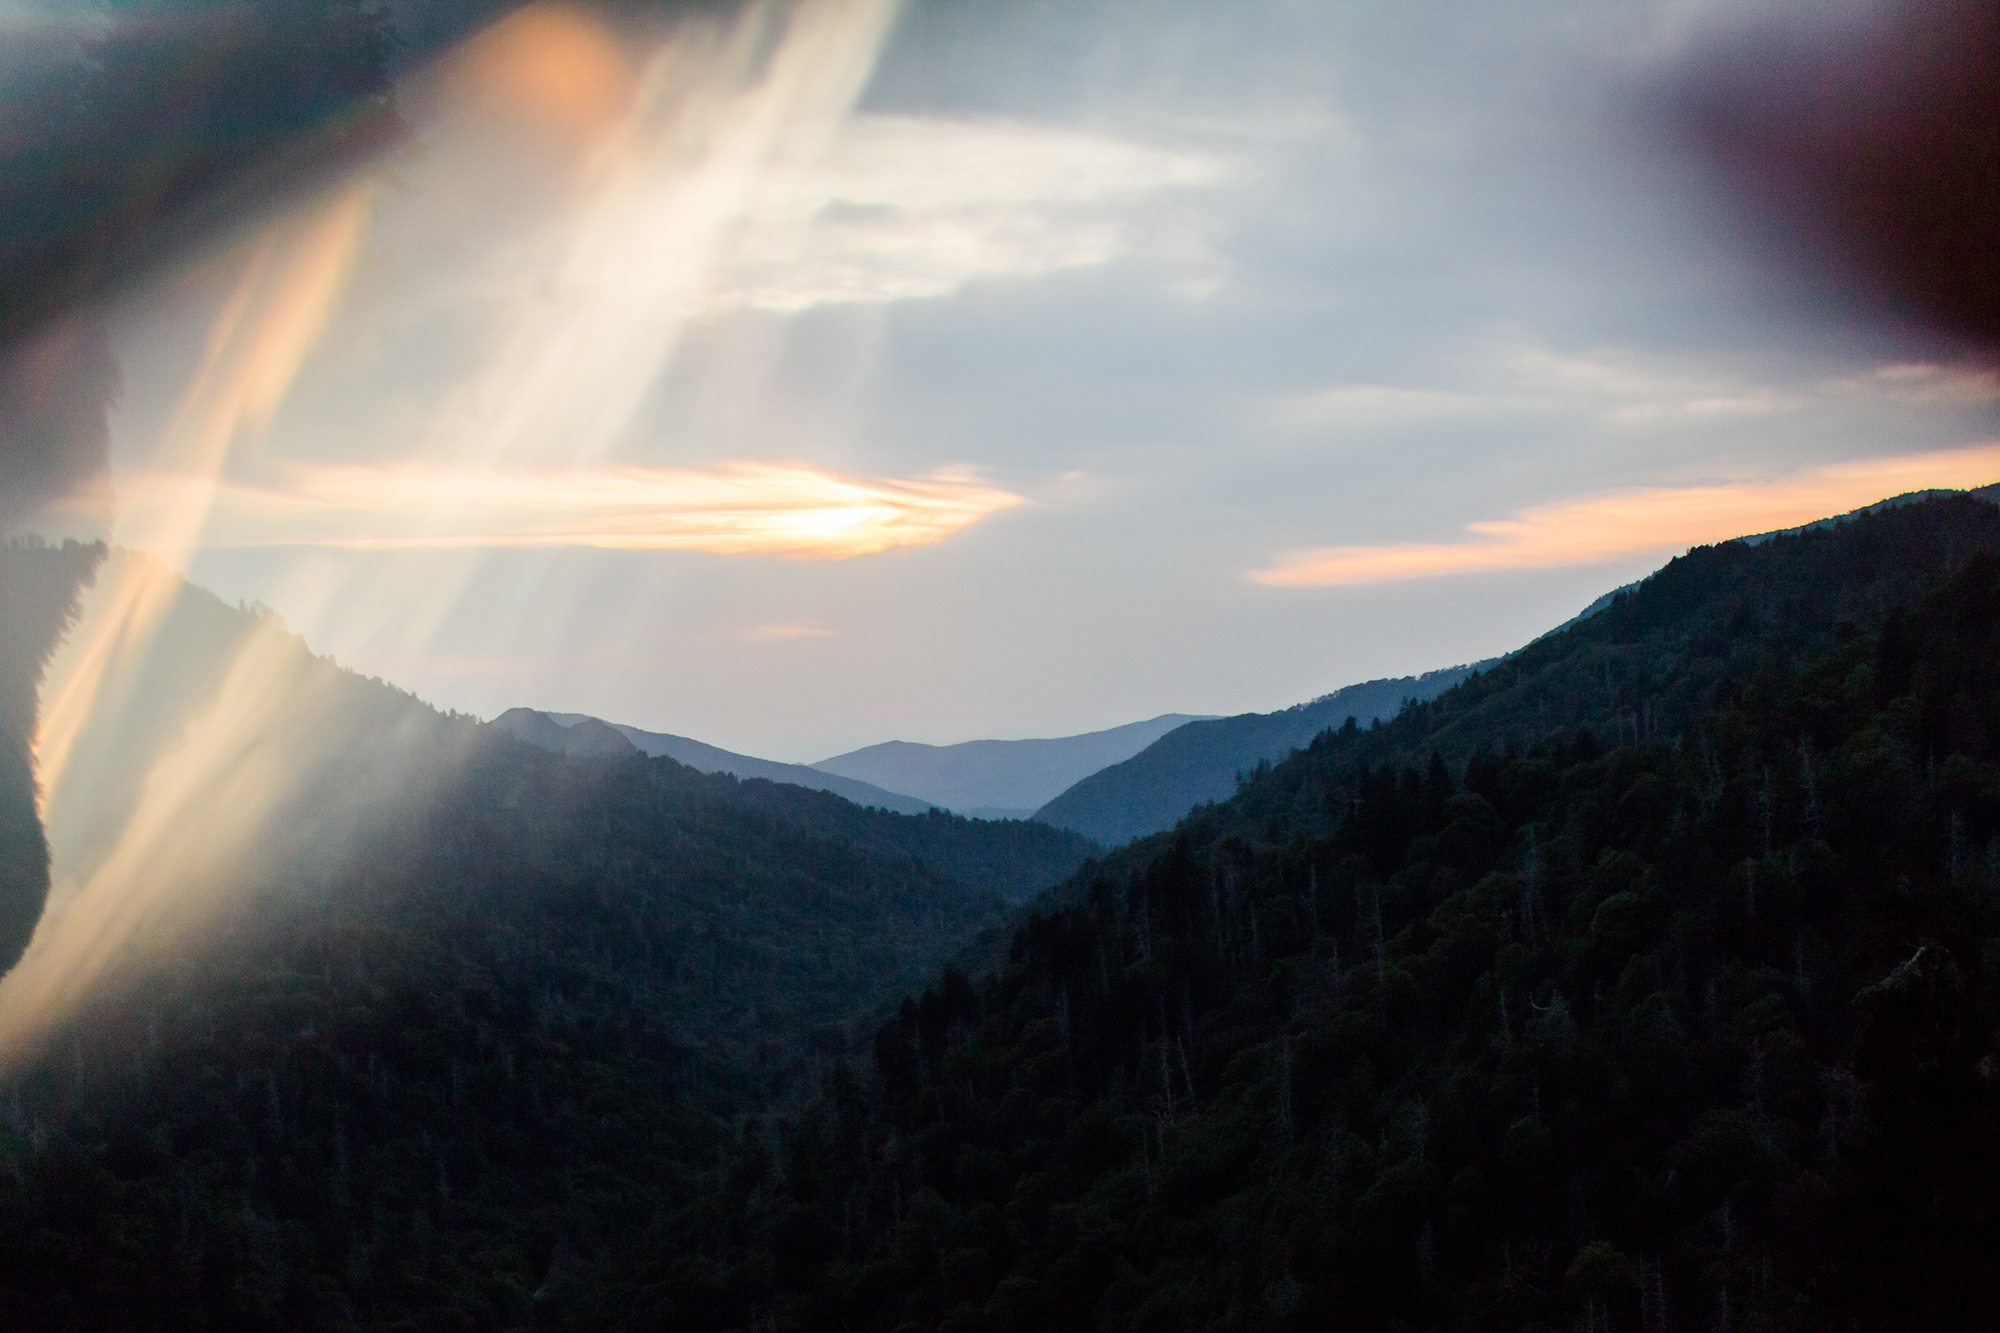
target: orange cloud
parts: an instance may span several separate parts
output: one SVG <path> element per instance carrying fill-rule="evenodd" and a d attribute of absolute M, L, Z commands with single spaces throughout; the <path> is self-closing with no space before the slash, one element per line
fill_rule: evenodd
<path fill-rule="evenodd" d="M 1482 541 L 1325 547 L 1288 553 L 1275 565 L 1248 575 L 1254 582 L 1277 587 L 1346 586 L 1443 575 L 1583 564 L 1654 552 L 1662 552 L 1805 524 L 1913 490 L 1980 486 L 2000 479 L 2000 443 L 1975 448 L 1837 465 L 1782 480 L 1626 492 L 1536 507 L 1506 519 L 1467 525 Z"/>
<path fill-rule="evenodd" d="M 962 478 L 863 481 L 798 464 L 734 463 L 712 471 L 627 467 L 538 471 L 453 469 L 415 465 L 298 468 L 277 488 L 224 482 L 214 486 L 208 523 L 195 544 L 214 547 L 305 545 L 368 549 L 528 547 L 593 547 L 641 550 L 692 550 L 720 554 L 773 554 L 810 559 L 842 559 L 902 547 L 935 544 L 1021 498 Z M 144 531 L 154 509 L 179 510 L 184 489 L 211 484 L 169 472 L 119 477 L 121 519 Z"/>

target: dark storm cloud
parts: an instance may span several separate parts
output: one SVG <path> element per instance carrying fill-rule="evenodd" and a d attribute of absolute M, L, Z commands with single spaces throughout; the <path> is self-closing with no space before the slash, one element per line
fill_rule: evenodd
<path fill-rule="evenodd" d="M 1853 8 L 1830 19 L 1745 31 L 1709 48 L 1679 92 L 1681 112 L 1699 143 L 1720 162 L 1761 225 L 1769 252 L 1799 265 L 1811 275 L 1987 358 L 2000 354 L 2000 43 L 2000 5 L 1991 0 L 1913 0 L 1897 5 Z"/>

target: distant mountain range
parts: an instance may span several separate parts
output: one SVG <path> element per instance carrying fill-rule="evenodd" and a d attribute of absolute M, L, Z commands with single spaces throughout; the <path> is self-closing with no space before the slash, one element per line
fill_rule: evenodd
<path fill-rule="evenodd" d="M 563 754 L 619 753 L 621 740 L 641 754 L 667 757 L 706 773 L 726 773 L 832 792 L 860 804 L 908 814 L 939 808 L 981 819 L 1036 819 L 1112 846 L 1171 828 L 1195 807 L 1232 796 L 1240 776 L 1309 744 L 1317 734 L 1354 716 L 1362 726 L 1393 718 L 1407 700 L 1428 700 L 1496 660 L 1352 685 L 1287 710 L 1227 716 L 1173 714 L 1077 736 L 1014 741 L 978 740 L 943 746 L 889 740 L 804 766 L 739 755 L 692 739 L 610 723 L 582 714 L 508 710 L 494 724 L 532 745 Z M 1747 546 L 1955 493 L 1929 489 L 1893 497 L 1797 528 L 1737 538 Z M 1541 638 L 1551 637 L 1594 615 L 1640 585 L 1634 582 L 1606 593 Z M 2000 484 L 1966 493 L 2000 503 Z"/>
<path fill-rule="evenodd" d="M 528 743 L 558 753 L 614 753 L 613 743 L 622 743 L 624 751 L 669 758 L 703 773 L 727 773 L 742 779 L 756 778 L 830 792 L 860 805 L 905 814 L 922 814 L 939 804 L 860 781 L 822 772 L 804 765 L 788 764 L 734 753 L 693 739 L 603 721 L 588 715 L 573 713 L 549 713 L 515 707 L 494 720 L 492 724 Z"/>
<path fill-rule="evenodd" d="M 816 770 L 916 794 L 941 807 L 979 818 L 1027 818 L 1072 785 L 1107 766 L 1129 758 L 1163 735 L 1201 716 L 1169 714 L 1097 732 L 1058 738 L 1017 740 L 978 740 L 944 746 L 890 740 L 812 764 Z"/>
<path fill-rule="evenodd" d="M 1377 680 L 1349 686 L 1315 700 L 1276 712 L 1191 721 L 1167 733 L 1132 757 L 1089 775 L 1036 811 L 1035 819 L 1078 832 L 1110 847 L 1170 828 L 1195 806 L 1231 797 L 1241 775 L 1309 744 L 1323 730 L 1338 727 L 1351 715 L 1362 725 L 1394 717 L 1407 699 L 1430 700 L 1488 662 L 1440 669 L 1417 676 Z"/>

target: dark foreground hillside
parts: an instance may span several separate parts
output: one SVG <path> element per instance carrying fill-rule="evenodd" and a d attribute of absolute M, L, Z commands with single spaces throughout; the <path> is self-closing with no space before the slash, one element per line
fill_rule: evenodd
<path fill-rule="evenodd" d="M 833 796 L 697 774 L 668 760 L 568 760 L 497 738 L 447 796 L 386 831 L 329 884 L 264 883 L 197 952 L 143 962 L 0 1090 L 0 1323 L 10 1328 L 502 1328 L 538 1326 L 548 1292 L 605 1250 L 630 1243 L 727 1245 L 732 1162 L 768 1130 L 751 1112 L 809 1086 L 853 1038 L 840 1024 L 911 983 L 1006 908 L 1005 891 L 1044 868 L 1050 881 L 1076 866 L 1084 844 L 1052 829 L 864 812 Z"/>
<path fill-rule="evenodd" d="M 570 1308 L 607 1325 L 886 1329 L 1849 1329 L 1990 1327 L 2000 1280 L 2000 515 L 1990 504 L 1952 498 L 1762 544 L 1696 549 L 1602 612 L 1381 727 L 1332 730 L 1219 805 L 1080 874 L 1018 931 L 1005 969 L 977 980 L 949 972 L 878 1032 L 870 1063 L 737 1158 L 731 1238 L 695 1256 L 633 1243 L 572 1270 Z"/>
<path fill-rule="evenodd" d="M 826 793 L 694 772 L 667 759 L 566 757 L 540 751 L 319 660 L 269 623 L 183 588 L 123 698 L 133 715 L 94 740 L 96 768 L 138 786 L 151 743 L 203 709 L 230 661 L 253 639 L 282 662 L 293 707 L 259 744 L 282 761 L 285 789 L 247 861 L 194 902 L 156 901 L 112 982 L 0 1075 L 0 1325 L 11 1329 L 502 1328 L 538 1326 L 569 1271 L 611 1248 L 637 1242 L 704 1245 L 727 1232 L 730 1163 L 766 1129 L 751 1113 L 805 1094 L 853 1038 L 849 1025 L 915 984 L 1016 902 L 1074 872 L 1092 846 L 1049 826 L 867 811 Z M 1 574 L 39 577 L 8 604 L 53 634 L 82 573 L 15 551 Z M 23 790 L 29 869 L 48 869 L 30 787 Z M 7 743 L 23 775 L 31 710 Z"/>

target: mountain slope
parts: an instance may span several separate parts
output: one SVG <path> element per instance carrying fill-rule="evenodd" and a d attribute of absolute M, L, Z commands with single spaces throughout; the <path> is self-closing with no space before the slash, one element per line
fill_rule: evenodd
<path fill-rule="evenodd" d="M 789 764 L 737 754 L 685 737 L 647 731 L 622 724 L 609 724 L 641 753 L 653 757 L 667 757 L 703 773 L 723 773 L 746 779 L 760 779 L 834 793 L 861 806 L 878 808 L 904 814 L 922 815 L 938 803 L 804 765 Z M 598 720 L 578 713 L 543 714 L 562 727 Z"/>
<path fill-rule="evenodd" d="M 112 811 L 136 816 L 82 836 L 63 817 L 57 842 L 95 860 L 82 894 L 130 862 L 139 888 L 171 891 L 115 903 L 132 927 L 67 1008 L 46 1010 L 25 1034 L 9 1027 L 0 1079 L 0 1324 L 26 1329 L 525 1327 L 564 1321 L 535 1294 L 623 1234 L 715 1235 L 725 1182 L 710 1175 L 758 1131 L 745 1117 L 812 1088 L 856 1021 L 933 968 L 1009 906 L 1073 872 L 1091 845 L 1045 825 L 892 814 L 794 786 L 699 773 L 665 758 L 552 753 L 333 666 L 276 625 L 178 582 L 165 589 L 152 640 L 97 685 L 104 713 L 81 737 L 64 785 L 100 783 Z M 159 777 L 211 750 L 276 794 L 239 827 L 241 785 L 197 781 L 174 842 L 129 848 L 132 828 L 153 829 Z M 159 569 L 116 552 L 92 596 Z M 68 651 L 90 642 L 104 609 L 89 599 Z M 20 971 L 0 986 L 0 1014 L 21 1000 Z M 185 849 L 214 843 L 226 858 L 188 860 Z"/>
<path fill-rule="evenodd" d="M 812 768 L 915 794 L 937 805 L 978 817 L 1028 817 L 1071 785 L 1094 772 L 1127 759 L 1169 731 L 1198 718 L 1190 715 L 1169 714 L 1141 722 L 1069 737 L 1012 741 L 978 740 L 941 747 L 893 740 L 818 762 Z"/>
<path fill-rule="evenodd" d="M 1118 851 L 1049 895 L 1017 932 L 1005 968 L 977 981 L 950 971 L 877 1032 L 870 1085 L 834 1087 L 795 1117 L 774 1153 L 737 1158 L 741 1282 L 706 1264 L 664 1270 L 645 1239 L 601 1259 L 572 1295 L 658 1312 L 725 1301 L 717 1326 L 1038 1329 L 1872 1329 L 1984 1327 L 2000 1288 L 1991 1257 L 2000 1232 L 2000 600 L 2000 509 L 1952 496 L 1789 537 L 1692 550 L 1599 613 L 1375 728 L 1338 728 L 1164 834 Z"/>
<path fill-rule="evenodd" d="M 1457 682 L 1475 668 L 1453 667 L 1410 677 L 1365 682 L 1282 711 L 1189 722 L 1171 731 L 1129 759 L 1087 776 L 1036 811 L 1035 819 L 1079 832 L 1109 847 L 1168 828 L 1196 805 L 1227 798 L 1235 789 L 1239 776 L 1309 743 L 1317 733 L 1353 715 L 1364 724 L 1394 715 L 1407 698 L 1428 699 Z"/>
<path fill-rule="evenodd" d="M 187 950 L 142 955 L 5 1077 L 0 1156 L 12 1173 L 0 1187 L 0 1318 L 9 1328 L 309 1328 L 520 1327 L 541 1317 L 534 1293 L 622 1233 L 713 1234 L 713 1166 L 738 1151 L 738 1118 L 807 1079 L 848 1041 L 842 1025 L 904 986 L 1005 909 L 1006 898 L 952 877 L 946 832 L 1042 835 L 1012 858 L 1014 891 L 1073 867 L 1080 841 L 1049 828 L 868 812 L 829 794 L 696 772 L 665 759 L 567 758 L 489 734 L 458 782 L 376 833 L 340 874 L 266 877 Z"/>

